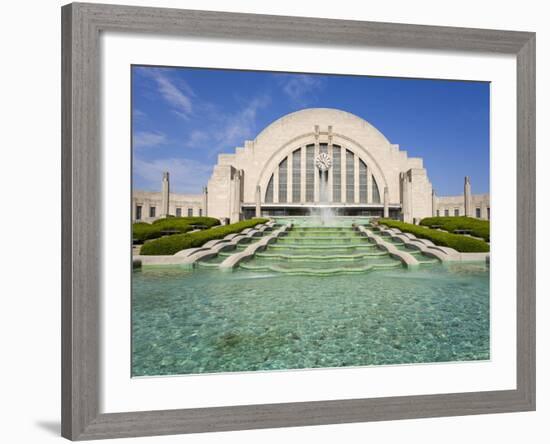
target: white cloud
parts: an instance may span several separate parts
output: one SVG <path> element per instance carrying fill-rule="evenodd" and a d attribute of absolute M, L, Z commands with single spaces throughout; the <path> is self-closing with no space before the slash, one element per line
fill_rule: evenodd
<path fill-rule="evenodd" d="M 208 132 L 200 130 L 193 130 L 189 135 L 188 139 L 184 143 L 184 145 L 189 147 L 196 148 L 200 148 L 204 143 L 208 142 L 210 138 L 210 134 Z"/>
<path fill-rule="evenodd" d="M 321 78 L 309 75 L 302 74 L 300 75 L 290 75 L 281 77 L 281 84 L 283 92 L 296 104 L 303 106 L 316 99 L 315 92 L 321 90 L 325 84 Z"/>
<path fill-rule="evenodd" d="M 228 145 L 242 144 L 245 139 L 253 137 L 257 131 L 256 124 L 257 115 L 259 111 L 269 105 L 271 101 L 269 97 L 265 95 L 254 98 L 249 101 L 242 109 L 235 113 L 226 115 L 222 117 L 222 124 L 213 131 L 213 137 L 216 142 L 214 148 L 218 151 L 223 143 L 224 147 Z"/>
<path fill-rule="evenodd" d="M 160 191 L 162 177 L 162 173 L 166 171 L 170 172 L 170 179 L 171 191 L 178 193 L 202 193 L 202 187 L 206 185 L 211 174 L 213 166 L 191 159 L 177 158 L 157 159 L 149 161 L 135 158 L 133 160 L 133 169 L 134 181 L 138 184 L 135 188 L 152 191 Z"/>
<path fill-rule="evenodd" d="M 187 139 L 184 142 L 184 146 L 195 149 L 206 149 L 211 155 L 229 147 L 233 148 L 237 145 L 242 145 L 245 139 L 249 139 L 255 136 L 257 132 L 257 118 L 259 111 L 267 106 L 271 103 L 270 97 L 266 95 L 262 95 L 254 98 L 246 102 L 244 106 L 232 113 L 223 112 L 217 107 L 205 103 L 201 104 L 205 115 L 201 118 L 202 122 L 207 122 L 200 129 L 196 129 L 190 132 Z"/>
<path fill-rule="evenodd" d="M 133 147 L 136 148 L 153 147 L 161 145 L 167 142 L 165 134 L 158 132 L 139 131 L 134 134 L 133 139 Z"/>
<path fill-rule="evenodd" d="M 178 79 L 177 83 L 169 77 L 167 73 L 161 69 L 148 69 L 150 70 L 143 71 L 155 81 L 159 92 L 166 102 L 168 102 L 173 108 L 174 113 L 186 120 L 193 111 L 193 106 L 191 98 L 195 95 L 190 86 L 182 79 Z"/>
<path fill-rule="evenodd" d="M 245 102 L 240 109 L 222 109 L 216 104 L 198 100 L 196 94 L 188 84 L 182 79 L 171 77 L 168 70 L 161 68 L 145 68 L 139 71 L 154 81 L 160 95 L 165 101 L 171 105 L 171 112 L 187 121 L 191 120 L 198 123 L 182 143 L 183 147 L 195 149 L 204 149 L 210 154 L 216 153 L 226 148 L 242 144 L 244 140 L 254 137 L 257 131 L 257 126 L 256 122 L 259 111 L 269 105 L 271 100 L 267 94 L 259 95 Z M 143 137 L 143 142 L 141 136 L 134 141 L 135 146 L 151 146 L 167 142 L 157 137 Z"/>
<path fill-rule="evenodd" d="M 141 110 L 136 108 L 134 108 L 133 111 L 133 117 L 136 118 L 143 118 L 147 117 L 147 114 Z"/>

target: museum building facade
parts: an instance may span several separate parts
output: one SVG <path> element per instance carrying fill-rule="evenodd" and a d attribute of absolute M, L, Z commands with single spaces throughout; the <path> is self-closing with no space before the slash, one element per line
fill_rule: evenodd
<path fill-rule="evenodd" d="M 169 214 L 177 216 L 206 215 L 234 222 L 256 216 L 303 216 L 315 214 L 322 208 L 330 208 L 336 215 L 389 217 L 415 223 L 423 218 L 437 215 L 446 216 L 466 215 L 486 219 L 490 217 L 490 195 L 471 195 L 469 178 L 465 178 L 463 196 L 436 196 L 421 158 L 410 157 L 367 121 L 348 112 L 325 108 L 309 108 L 286 115 L 267 126 L 253 141 L 246 141 L 231 154 L 220 154 L 209 181 L 202 194 L 194 195 L 170 193 L 168 173 L 164 174 L 161 192 L 134 191 L 132 205 L 133 219 L 149 221 Z"/>

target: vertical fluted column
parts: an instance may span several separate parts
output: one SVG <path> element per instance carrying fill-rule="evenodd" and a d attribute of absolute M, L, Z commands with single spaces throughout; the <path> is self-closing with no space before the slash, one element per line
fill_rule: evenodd
<path fill-rule="evenodd" d="M 169 215 L 169 195 L 170 191 L 169 182 L 169 172 L 164 172 L 162 182 L 162 201 L 161 212 L 160 217 L 165 217 Z"/>
<path fill-rule="evenodd" d="M 257 187 L 256 185 L 255 202 L 256 206 L 255 207 L 255 216 L 257 217 L 261 217 L 261 187 L 258 185 Z"/>
<path fill-rule="evenodd" d="M 314 163 L 314 202 L 317 203 L 319 202 L 319 188 L 320 184 L 319 177 L 319 171 Z M 319 126 L 315 124 L 315 134 L 314 157 L 314 162 L 315 162 L 319 154 Z"/>
<path fill-rule="evenodd" d="M 360 186 L 359 181 L 360 177 L 359 164 L 359 156 L 356 154 L 354 154 L 354 203 L 358 204 L 360 201 Z"/>
<path fill-rule="evenodd" d="M 306 201 L 306 147 L 305 145 L 300 149 L 301 155 L 301 168 L 300 177 L 301 175 L 300 183 L 301 187 L 300 188 L 300 202 L 303 203 Z"/>
<path fill-rule="evenodd" d="M 333 169 L 329 167 L 328 173 L 327 194 L 327 200 L 330 204 L 334 201 L 333 192 Z M 333 143 L 332 130 L 332 126 L 328 126 L 328 155 L 333 163 Z"/>
<path fill-rule="evenodd" d="M 287 159 L 287 200 L 286 198 L 287 203 L 292 203 L 293 201 L 293 161 L 294 153 L 291 152 L 288 156 Z"/>
<path fill-rule="evenodd" d="M 389 216 L 389 191 L 387 186 L 385 187 L 384 188 L 383 202 L 384 206 L 383 213 L 384 218 L 388 218 Z"/>

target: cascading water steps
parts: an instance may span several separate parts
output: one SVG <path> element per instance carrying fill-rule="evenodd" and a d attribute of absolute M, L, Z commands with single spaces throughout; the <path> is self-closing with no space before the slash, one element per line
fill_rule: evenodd
<path fill-rule="evenodd" d="M 242 242 L 233 247 L 228 247 L 228 249 L 223 249 L 215 256 L 209 258 L 203 259 L 197 262 L 197 266 L 200 268 L 217 268 L 225 260 L 229 257 L 235 254 L 243 251 L 251 245 L 262 240 L 263 237 L 269 233 L 263 232 L 257 235 Z"/>
<path fill-rule="evenodd" d="M 288 274 L 313 275 L 333 275 L 347 273 L 363 273 L 371 270 L 383 268 L 401 267 L 400 261 L 392 258 L 388 253 L 380 250 L 365 237 L 360 235 L 351 227 L 295 227 L 285 236 L 272 245 L 268 246 L 265 251 L 256 254 L 253 259 L 240 265 L 242 269 L 261 271 L 268 271 Z"/>
<path fill-rule="evenodd" d="M 297 226 L 292 228 L 285 236 L 277 238 L 275 242 L 267 245 L 264 251 L 260 250 L 249 260 L 240 262 L 238 266 L 243 269 L 249 270 L 282 273 L 292 275 L 317 275 L 322 276 L 352 273 L 364 273 L 372 270 L 403 267 L 402 262 L 380 247 L 352 227 Z M 198 267 L 216 268 L 229 257 L 244 250 L 253 243 L 260 241 L 261 237 L 252 239 L 229 250 L 223 250 L 216 256 L 198 262 Z M 385 236 L 384 240 L 393 245 L 399 250 L 404 251 L 414 256 L 420 265 L 436 263 L 437 259 L 426 256 L 420 251 L 407 246 L 402 242 Z"/>

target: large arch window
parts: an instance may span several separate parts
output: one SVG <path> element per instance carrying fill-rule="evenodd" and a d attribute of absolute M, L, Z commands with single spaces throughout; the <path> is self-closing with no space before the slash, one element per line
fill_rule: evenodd
<path fill-rule="evenodd" d="M 333 197 L 333 202 L 341 202 L 341 147 L 337 145 L 333 145 L 332 171 Z"/>
<path fill-rule="evenodd" d="M 331 160 L 332 189 L 327 191 L 325 200 L 336 203 L 344 202 L 349 205 L 357 202 L 361 204 L 381 204 L 381 197 L 379 187 L 370 167 L 354 152 L 339 145 L 332 145 Z M 321 187 L 321 182 L 316 180 L 315 174 L 320 174 L 315 164 L 315 144 L 309 144 L 296 149 L 280 161 L 277 166 L 278 180 L 278 186 L 275 187 L 274 174 L 272 174 L 267 185 L 264 202 L 273 204 L 276 199 L 278 203 L 314 203 L 316 181 Z M 328 143 L 320 143 L 319 148 L 319 153 L 328 153 Z M 301 192 L 305 191 L 305 195 Z"/>
<path fill-rule="evenodd" d="M 354 203 L 355 185 L 355 180 L 354 157 L 354 153 L 346 149 L 346 203 Z"/>
<path fill-rule="evenodd" d="M 273 186 L 273 175 L 272 175 L 267 186 L 265 198 L 265 202 L 268 203 L 273 203 L 273 197 L 274 193 Z"/>
<path fill-rule="evenodd" d="M 287 203 L 287 163 L 288 165 L 287 159 L 289 158 L 284 158 L 279 165 L 279 189 L 278 194 L 280 203 Z"/>
<path fill-rule="evenodd" d="M 361 160 L 359 160 L 359 203 L 367 203 L 367 167 L 365 163 Z"/>
<path fill-rule="evenodd" d="M 293 152 L 292 159 L 292 202 L 299 203 L 301 199 L 301 149 L 298 149 Z"/>
<path fill-rule="evenodd" d="M 314 154 L 314 145 L 308 145 L 306 148 L 306 202 L 314 202 L 314 179 L 315 175 Z"/>

